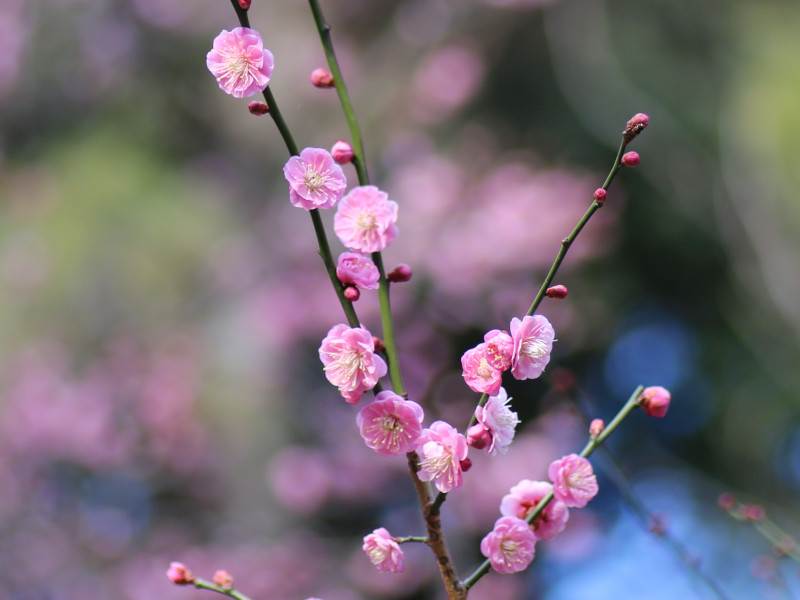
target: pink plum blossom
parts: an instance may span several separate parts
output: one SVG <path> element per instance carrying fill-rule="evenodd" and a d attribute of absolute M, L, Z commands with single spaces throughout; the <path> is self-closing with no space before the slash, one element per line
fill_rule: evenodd
<path fill-rule="evenodd" d="M 495 329 L 486 333 L 483 341 L 487 344 L 486 349 L 487 358 L 494 367 L 502 371 L 508 370 L 511 365 L 514 347 L 514 342 L 512 337 L 505 331 Z"/>
<path fill-rule="evenodd" d="M 492 568 L 499 573 L 508 574 L 523 571 L 534 559 L 536 538 L 528 523 L 522 519 L 511 516 L 504 516 L 497 520 L 492 531 L 483 538 L 480 545 L 481 553 L 490 560 Z"/>
<path fill-rule="evenodd" d="M 530 316 L 526 315 L 521 321 L 517 318 L 513 318 L 510 325 L 511 334 L 514 344 L 511 373 L 515 378 L 520 380 L 537 378 L 541 375 L 549 361 L 555 334 L 552 326 L 546 318 L 540 315 Z"/>
<path fill-rule="evenodd" d="M 212 50 L 207 53 L 207 67 L 215 77 L 221 89 L 236 98 L 248 97 L 264 90 L 268 85 L 274 65 L 274 58 L 270 51 L 263 48 L 262 38 L 257 31 L 243 27 L 237 27 L 230 31 L 224 30 L 214 39 Z"/>
<path fill-rule="evenodd" d="M 355 253 L 349 252 L 345 252 L 339 255 L 336 271 L 337 278 L 345 285 L 353 285 L 363 289 L 370 290 L 378 289 L 380 273 L 370 257 Z"/>
<path fill-rule="evenodd" d="M 639 399 L 639 403 L 646 415 L 653 417 L 662 418 L 667 414 L 671 401 L 671 395 L 669 391 L 660 386 L 652 386 L 645 389 L 642 393 Z"/>
<path fill-rule="evenodd" d="M 398 543 L 385 528 L 381 527 L 364 537 L 362 548 L 367 555 L 370 561 L 379 571 L 397 573 L 402 573 L 404 570 L 404 555 Z"/>
<path fill-rule="evenodd" d="M 502 371 L 494 366 L 492 356 L 488 354 L 489 346 L 485 342 L 463 353 L 461 360 L 462 374 L 466 383 L 473 391 L 492 395 L 498 393 L 502 383 Z"/>
<path fill-rule="evenodd" d="M 291 156 L 283 168 L 284 175 L 290 186 L 290 200 L 293 205 L 308 210 L 333 208 L 342 197 L 346 187 L 346 178 L 341 167 L 336 164 L 328 151 L 320 148 L 304 148 L 298 156 Z"/>
<path fill-rule="evenodd" d="M 357 404 L 363 393 L 375 387 L 379 379 L 387 373 L 387 366 L 381 357 L 375 354 L 374 342 L 371 333 L 362 327 L 351 328 L 343 323 L 333 327 L 323 341 L 319 349 L 319 356 L 324 365 L 326 378 L 337 387 L 348 403 Z"/>
<path fill-rule="evenodd" d="M 479 426 L 483 428 L 491 438 L 485 449 L 491 457 L 498 453 L 505 454 L 514 437 L 516 425 L 520 423 L 517 413 L 512 411 L 508 406 L 509 399 L 505 390 L 502 386 L 496 395 L 490 396 L 484 406 L 477 406 L 475 412 L 477 423 L 474 427 Z"/>
<path fill-rule="evenodd" d="M 166 574 L 169 580 L 178 585 L 187 585 L 194 582 L 195 578 L 192 572 L 185 564 L 178 562 L 171 562 Z"/>
<path fill-rule="evenodd" d="M 420 469 L 418 473 L 419 479 L 423 481 L 432 481 L 439 491 L 445 493 L 458 488 L 462 485 L 462 463 L 467 457 L 468 447 L 466 438 L 448 423 L 441 421 L 435 421 L 429 428 L 423 430 L 418 442 L 417 451 L 420 455 Z"/>
<path fill-rule="evenodd" d="M 526 519 L 538 505 L 554 488 L 550 482 L 535 481 L 524 479 L 512 487 L 507 495 L 501 500 L 500 511 L 502 515 Z M 551 540 L 565 528 L 569 515 L 567 506 L 559 500 L 553 498 L 530 524 L 537 539 L 547 541 Z"/>
<path fill-rule="evenodd" d="M 417 403 L 407 400 L 391 391 L 383 391 L 377 394 L 375 401 L 363 407 L 357 415 L 356 421 L 363 439 L 368 447 L 385 456 L 392 456 L 404 454 L 413 451 L 416 447 L 422 430 L 423 410 Z"/>
<path fill-rule="evenodd" d="M 388 199 L 388 195 L 373 185 L 355 187 L 341 201 L 334 219 L 334 231 L 346 247 L 359 252 L 370 253 L 383 250 L 393 242 L 399 232 L 396 223 L 398 211 L 398 204 Z"/>
<path fill-rule="evenodd" d="M 582 508 L 598 493 L 598 485 L 591 464 L 588 460 L 573 453 L 551 463 L 548 470 L 548 475 L 553 483 L 553 490 L 555 498 L 561 501 L 568 507 Z"/>

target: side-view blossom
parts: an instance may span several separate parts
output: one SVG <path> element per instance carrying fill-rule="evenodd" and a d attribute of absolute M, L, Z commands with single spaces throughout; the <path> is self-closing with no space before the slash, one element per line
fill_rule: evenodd
<path fill-rule="evenodd" d="M 582 508 L 598 493 L 598 485 L 591 464 L 587 459 L 574 454 L 570 454 L 552 462 L 548 470 L 548 475 L 553 483 L 553 490 L 555 498 L 561 501 L 568 507 Z"/>
<path fill-rule="evenodd" d="M 327 150 L 319 148 L 304 148 L 299 155 L 290 157 L 283 169 L 284 175 L 290 186 L 290 200 L 293 205 L 308 210 L 333 208 L 342 197 L 346 188 L 346 178 L 342 169 L 333 159 Z"/>
<path fill-rule="evenodd" d="M 513 318 L 510 325 L 510 330 L 514 345 L 512 361 L 512 375 L 519 380 L 539 378 L 549 361 L 555 334 L 552 326 L 544 316 L 538 315 L 530 316 L 526 315 L 523 319 Z"/>
<path fill-rule="evenodd" d="M 370 561 L 379 571 L 397 573 L 402 573 L 404 570 L 404 555 L 399 545 L 391 535 L 385 528 L 381 527 L 364 537 L 362 548 L 367 555 Z"/>
<path fill-rule="evenodd" d="M 418 403 L 407 400 L 391 391 L 386 390 L 377 394 L 375 401 L 364 406 L 357 415 L 356 421 L 363 439 L 368 447 L 374 450 L 380 455 L 391 456 L 405 454 L 415 449 L 422 431 L 423 410 Z"/>
<path fill-rule="evenodd" d="M 524 479 L 510 489 L 508 494 L 501 499 L 500 510 L 502 515 L 515 517 L 525 520 L 536 508 L 541 501 L 552 491 L 553 487 L 551 483 Z M 530 525 L 537 539 L 547 541 L 551 540 L 559 533 L 564 530 L 569 517 L 568 507 L 558 499 L 552 499 Z"/>
<path fill-rule="evenodd" d="M 387 366 L 381 357 L 376 354 L 372 335 L 365 328 L 351 328 L 343 323 L 333 327 L 323 340 L 319 350 L 319 355 L 324 367 L 326 378 L 337 387 L 348 403 L 357 404 L 363 393 L 375 387 L 379 379 L 387 373 Z"/>
<path fill-rule="evenodd" d="M 470 430 L 476 427 L 481 427 L 488 435 L 489 439 L 484 448 L 489 455 L 493 456 L 498 453 L 505 454 L 515 435 L 515 428 L 520 422 L 517 413 L 511 410 L 508 406 L 509 399 L 504 388 L 500 387 L 496 395 L 490 396 L 484 406 L 477 406 L 475 412 L 477 423 Z"/>
<path fill-rule="evenodd" d="M 345 285 L 352 285 L 363 289 L 370 290 L 378 289 L 380 273 L 370 257 L 355 253 L 349 252 L 345 252 L 339 255 L 336 271 L 337 278 Z"/>
<path fill-rule="evenodd" d="M 468 447 L 466 438 L 448 423 L 441 421 L 435 421 L 429 428 L 423 430 L 418 442 L 417 452 L 420 456 L 420 469 L 418 473 L 419 479 L 423 481 L 432 481 L 439 491 L 445 493 L 458 488 L 462 485 L 462 463 L 467 457 Z"/>
<path fill-rule="evenodd" d="M 509 574 L 524 570 L 532 561 L 535 555 L 535 547 L 536 539 L 533 532 L 527 522 L 519 518 L 511 516 L 504 516 L 497 520 L 492 531 L 483 538 L 480 545 L 481 553 L 490 560 L 492 568 L 500 574 Z"/>
<path fill-rule="evenodd" d="M 642 393 L 639 399 L 640 406 L 648 416 L 660 418 L 666 416 L 671 402 L 671 395 L 668 390 L 660 386 L 652 386 L 645 389 Z"/>
<path fill-rule="evenodd" d="M 482 343 L 466 352 L 461 356 L 462 374 L 466 383 L 473 391 L 493 395 L 498 393 L 502 383 L 502 371 L 494 366 L 492 358 L 488 353 L 488 344 Z"/>
<path fill-rule="evenodd" d="M 270 51 L 264 48 L 262 38 L 258 32 L 250 28 L 238 27 L 230 31 L 224 30 L 214 39 L 212 50 L 207 53 L 207 67 L 215 77 L 221 89 L 236 98 L 244 98 L 263 91 L 268 85 L 274 65 L 274 58 Z"/>
<path fill-rule="evenodd" d="M 341 201 L 334 219 L 334 231 L 345 246 L 352 250 L 364 253 L 370 253 L 383 250 L 393 242 L 399 232 L 396 224 L 398 209 L 397 203 L 388 199 L 388 195 L 373 185 L 354 187 Z"/>

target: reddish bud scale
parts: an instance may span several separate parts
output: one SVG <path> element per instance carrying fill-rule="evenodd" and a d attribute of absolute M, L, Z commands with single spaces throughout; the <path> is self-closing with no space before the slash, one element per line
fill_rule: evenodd
<path fill-rule="evenodd" d="M 266 114 L 269 112 L 269 108 L 266 103 L 257 101 L 253 101 L 248 105 L 248 109 L 251 114 L 258 116 Z"/>
<path fill-rule="evenodd" d="M 621 159 L 621 164 L 626 167 L 634 167 L 638 165 L 640 161 L 640 157 L 638 153 L 632 151 L 624 154 Z"/>
<path fill-rule="evenodd" d="M 321 88 L 330 88 L 335 86 L 333 75 L 325 69 L 319 68 L 312 72 L 311 77 L 311 81 L 314 86 Z"/>
<path fill-rule="evenodd" d="M 566 286 L 562 285 L 557 285 L 551 287 L 546 290 L 546 294 L 548 298 L 555 299 L 562 299 L 566 298 L 568 294 L 568 290 Z"/>

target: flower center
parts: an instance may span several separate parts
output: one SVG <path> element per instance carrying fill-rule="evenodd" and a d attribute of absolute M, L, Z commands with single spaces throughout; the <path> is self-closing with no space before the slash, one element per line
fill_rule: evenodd
<path fill-rule="evenodd" d="M 538 359 L 548 355 L 548 350 L 546 342 L 538 339 L 528 339 L 522 344 L 521 353 L 525 356 Z"/>
<path fill-rule="evenodd" d="M 493 377 L 495 369 L 490 365 L 486 358 L 482 357 L 479 365 L 477 371 L 478 376 L 484 379 L 490 379 Z"/>
<path fill-rule="evenodd" d="M 304 176 L 304 183 L 310 190 L 315 192 L 322 188 L 325 184 L 328 178 L 309 167 L 306 172 Z"/>

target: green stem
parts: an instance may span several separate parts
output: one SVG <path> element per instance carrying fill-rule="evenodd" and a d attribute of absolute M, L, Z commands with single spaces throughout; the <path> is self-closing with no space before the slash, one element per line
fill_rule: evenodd
<path fill-rule="evenodd" d="M 622 422 L 631 412 L 639 406 L 639 397 L 644 388 L 642 386 L 638 386 L 626 403 L 620 410 L 611 422 L 606 427 L 600 435 L 595 438 L 590 438 L 587 444 L 581 452 L 579 456 L 586 458 L 594 452 Z M 489 572 L 492 563 L 487 558 L 478 568 L 474 573 L 463 582 L 464 586 L 468 591 L 479 579 Z M 552 490 L 537 504 L 535 508 L 525 519 L 530 525 L 542 512 L 547 505 L 554 497 Z"/>
<path fill-rule="evenodd" d="M 394 540 L 399 544 L 407 543 L 412 542 L 427 544 L 429 543 L 429 538 L 425 536 L 408 536 L 404 537 L 395 537 Z"/>
<path fill-rule="evenodd" d="M 382 327 L 389 372 L 394 392 L 400 396 L 407 397 L 403 382 L 400 367 L 390 303 L 389 283 L 386 277 L 381 252 L 374 252 L 372 256 L 373 261 L 377 268 L 380 275 L 378 292 Z"/>
<path fill-rule="evenodd" d="M 228 596 L 237 600 L 251 600 L 249 597 L 234 589 L 226 590 L 217 586 L 211 582 L 201 578 L 196 578 L 194 582 L 194 586 L 199 589 L 204 589 L 216 592 Z"/>

